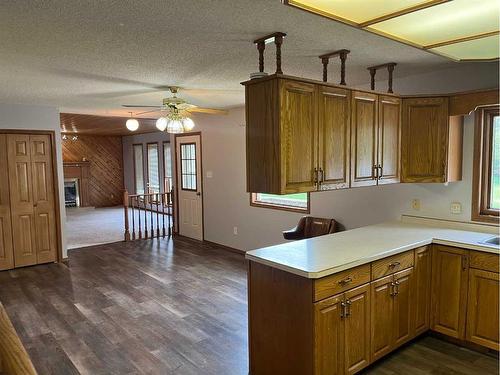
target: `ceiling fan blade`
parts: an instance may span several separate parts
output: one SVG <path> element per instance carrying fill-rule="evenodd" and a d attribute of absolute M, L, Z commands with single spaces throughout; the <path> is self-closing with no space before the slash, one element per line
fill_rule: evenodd
<path fill-rule="evenodd" d="M 134 116 L 139 116 L 144 115 L 150 113 L 154 113 L 162 111 L 159 109 L 153 109 L 155 110 L 151 110 L 142 112 L 134 113 Z"/>
<path fill-rule="evenodd" d="M 143 105 L 122 105 L 122 107 L 129 108 L 161 108 L 162 106 Z"/>
<path fill-rule="evenodd" d="M 184 110 L 191 113 L 193 112 L 200 113 L 212 114 L 219 115 L 227 115 L 228 113 L 228 111 L 227 110 L 215 109 L 198 107 L 195 107 L 186 109 Z"/>

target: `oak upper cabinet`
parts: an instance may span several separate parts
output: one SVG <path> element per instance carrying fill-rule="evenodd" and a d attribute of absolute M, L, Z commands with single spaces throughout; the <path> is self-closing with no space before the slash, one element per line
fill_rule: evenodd
<path fill-rule="evenodd" d="M 280 115 L 281 153 L 281 185 L 285 193 L 311 191 L 316 189 L 317 167 L 317 155 L 318 149 L 317 138 L 318 134 L 317 115 L 317 91 L 315 85 L 301 82 L 280 80 Z"/>
<path fill-rule="evenodd" d="M 0 271 L 14 268 L 14 261 L 12 239 L 11 213 L 10 206 L 8 169 L 7 156 L 7 136 L 4 134 L 0 134 Z"/>
<path fill-rule="evenodd" d="M 340 188 L 348 188 L 350 176 L 349 160 L 350 156 L 350 136 L 351 94 L 349 90 L 336 88 L 327 86 L 320 86 L 318 96 L 319 130 L 319 168 L 320 190 L 326 190 Z"/>
<path fill-rule="evenodd" d="M 442 97 L 435 97 L 431 98 L 411 98 L 403 99 L 401 154 L 402 182 L 448 182 L 462 180 L 462 162 L 463 118 L 459 116 L 448 117 L 448 98 Z"/>
<path fill-rule="evenodd" d="M 414 294 L 413 298 L 414 308 L 414 334 L 418 335 L 427 331 L 430 326 L 430 303 L 431 281 L 431 246 L 425 246 L 415 250 L 414 283 Z"/>
<path fill-rule="evenodd" d="M 353 91 L 352 96 L 351 137 L 351 186 L 355 187 L 360 186 L 365 186 L 376 185 L 377 149 L 378 129 L 377 125 L 378 119 L 378 98 L 375 94 Z"/>
<path fill-rule="evenodd" d="M 318 375 L 355 374 L 370 364 L 370 287 L 368 283 L 346 292 L 315 303 L 315 338 L 314 373 Z"/>
<path fill-rule="evenodd" d="M 470 262 L 467 311 L 466 336 L 466 340 L 498 351 L 500 349 L 499 340 L 499 283 L 500 277 L 498 272 L 499 268 L 499 258 L 496 254 L 476 252 L 472 251 Z"/>
<path fill-rule="evenodd" d="M 380 96 L 378 108 L 379 113 L 378 126 L 378 153 L 377 170 L 378 184 L 396 183 L 400 182 L 400 148 L 401 126 L 401 99 L 395 97 L 385 96 Z"/>
<path fill-rule="evenodd" d="M 467 300 L 468 272 L 468 250 L 453 247 L 438 245 L 433 245 L 432 264 L 431 312 L 431 329 L 451 337 L 461 339 L 465 339 L 465 324 Z"/>

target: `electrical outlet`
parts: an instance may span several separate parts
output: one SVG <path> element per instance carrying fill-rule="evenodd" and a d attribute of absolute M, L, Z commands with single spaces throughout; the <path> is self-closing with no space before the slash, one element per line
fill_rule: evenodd
<path fill-rule="evenodd" d="M 234 235 L 238 235 L 238 227 L 234 226 L 233 229 L 233 233 Z"/>
<path fill-rule="evenodd" d="M 209 178 L 213 178 L 213 172 L 211 171 L 207 171 L 206 173 L 206 177 Z"/>
<path fill-rule="evenodd" d="M 458 214 L 462 213 L 462 207 L 460 202 L 452 202 L 450 206 L 450 212 L 453 214 Z"/>
<path fill-rule="evenodd" d="M 414 210 L 415 210 L 419 211 L 421 206 L 420 203 L 420 199 L 413 199 L 411 203 L 411 205 L 413 209 Z"/>

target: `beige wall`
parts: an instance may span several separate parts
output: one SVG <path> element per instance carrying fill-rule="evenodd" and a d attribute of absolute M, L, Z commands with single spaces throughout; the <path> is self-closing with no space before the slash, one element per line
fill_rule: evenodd
<path fill-rule="evenodd" d="M 301 214 L 250 206 L 245 184 L 245 127 L 244 108 L 230 110 L 229 116 L 220 116 L 198 115 L 195 119 L 197 126 L 196 130 L 202 132 L 204 178 L 204 204 L 205 236 L 206 240 L 243 250 L 247 250 L 283 242 L 281 231 L 293 227 L 297 222 Z M 402 213 L 458 220 L 470 220 L 473 116 L 467 116 L 465 123 L 465 129 L 463 178 L 461 182 L 445 184 L 398 184 L 375 187 L 366 187 L 324 192 L 311 193 L 311 215 L 323 217 L 334 217 L 348 229 L 399 218 Z M 459 215 L 450 213 L 450 202 L 462 202 L 463 213 Z M 414 197 L 421 200 L 421 211 L 411 210 L 411 201 Z M 238 234 L 234 236 L 233 231 L 234 226 L 238 227 Z M 213 178 L 206 178 L 208 171 L 212 172 Z"/>

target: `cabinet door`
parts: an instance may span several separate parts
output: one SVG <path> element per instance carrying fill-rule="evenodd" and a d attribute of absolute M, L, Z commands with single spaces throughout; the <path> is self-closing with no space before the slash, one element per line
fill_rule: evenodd
<path fill-rule="evenodd" d="M 469 287 L 467 309 L 467 320 L 466 339 L 472 342 L 498 351 L 500 349 L 499 340 L 499 274 L 497 273 L 474 269 L 470 269 L 469 274 Z"/>
<path fill-rule="evenodd" d="M 319 164 L 321 180 L 320 190 L 325 190 L 349 187 L 350 129 L 350 91 L 326 86 L 319 86 L 318 106 L 319 112 Z"/>
<path fill-rule="evenodd" d="M 375 170 L 377 162 L 377 108 L 378 106 L 377 95 L 367 93 L 355 92 L 352 92 L 352 110 L 351 133 L 351 187 L 362 186 L 376 185 Z"/>
<path fill-rule="evenodd" d="M 10 208 L 9 185 L 7 155 L 7 144 L 6 142 L 7 136 L 3 134 L 0 134 L 0 271 L 10 269 L 14 267 L 14 261 L 12 241 L 11 214 Z"/>
<path fill-rule="evenodd" d="M 465 339 L 465 323 L 467 298 L 468 262 L 468 250 L 440 245 L 433 246 L 432 273 L 432 283 L 431 304 L 432 308 L 431 321 L 431 329 L 451 337 L 461 339 Z"/>
<path fill-rule="evenodd" d="M 332 375 L 343 374 L 344 327 L 343 322 L 344 318 L 343 313 L 343 293 L 329 298 L 315 304 L 314 326 L 315 332 L 315 344 L 314 365 L 315 369 L 314 374 L 321 375 Z"/>
<path fill-rule="evenodd" d="M 347 312 L 344 321 L 345 338 L 344 347 L 344 352 L 345 374 L 352 374 L 356 373 L 370 364 L 370 285 L 365 283 L 365 285 L 355 288 L 345 293 L 346 307 Z"/>
<path fill-rule="evenodd" d="M 280 113 L 281 119 L 281 184 L 283 193 L 305 192 L 316 190 L 315 175 L 314 171 L 317 166 L 317 91 L 315 85 L 305 83 L 283 80 L 280 87 L 281 93 Z"/>
<path fill-rule="evenodd" d="M 393 274 L 380 279 L 371 283 L 371 360 L 372 362 L 382 357 L 392 351 L 393 333 L 394 326 L 393 321 Z"/>
<path fill-rule="evenodd" d="M 31 160 L 33 201 L 34 209 L 34 218 L 36 234 L 36 241 L 37 263 L 55 262 L 56 258 L 57 240 L 56 233 L 56 215 L 55 211 L 54 178 L 52 160 L 52 149 L 50 136 L 46 135 L 30 135 Z"/>
<path fill-rule="evenodd" d="M 403 100 L 401 149 L 402 153 L 401 163 L 402 173 L 402 182 L 445 182 L 446 178 L 448 139 L 448 98 L 412 98 Z"/>
<path fill-rule="evenodd" d="M 430 327 L 429 323 L 430 319 L 429 307 L 430 301 L 431 279 L 431 253 L 429 245 L 415 250 L 414 282 L 413 295 L 412 299 L 414 304 L 414 335 L 418 335 L 427 331 Z"/>
<path fill-rule="evenodd" d="M 401 118 L 400 114 L 401 110 L 401 100 L 398 98 L 383 96 L 379 98 L 378 145 L 378 159 L 379 173 L 378 184 L 396 183 L 400 181 L 400 142 Z"/>
<path fill-rule="evenodd" d="M 413 328 L 412 320 L 413 314 L 412 288 L 413 284 L 413 268 L 408 269 L 394 274 L 395 291 L 393 299 L 393 325 L 394 323 L 393 330 L 393 348 L 401 345 L 412 338 Z"/>
<path fill-rule="evenodd" d="M 14 256 L 15 267 L 33 265 L 37 263 L 37 252 L 36 233 L 34 215 L 32 179 L 32 172 L 30 154 L 30 140 L 28 135 L 7 135 L 7 146 L 11 210 Z"/>

